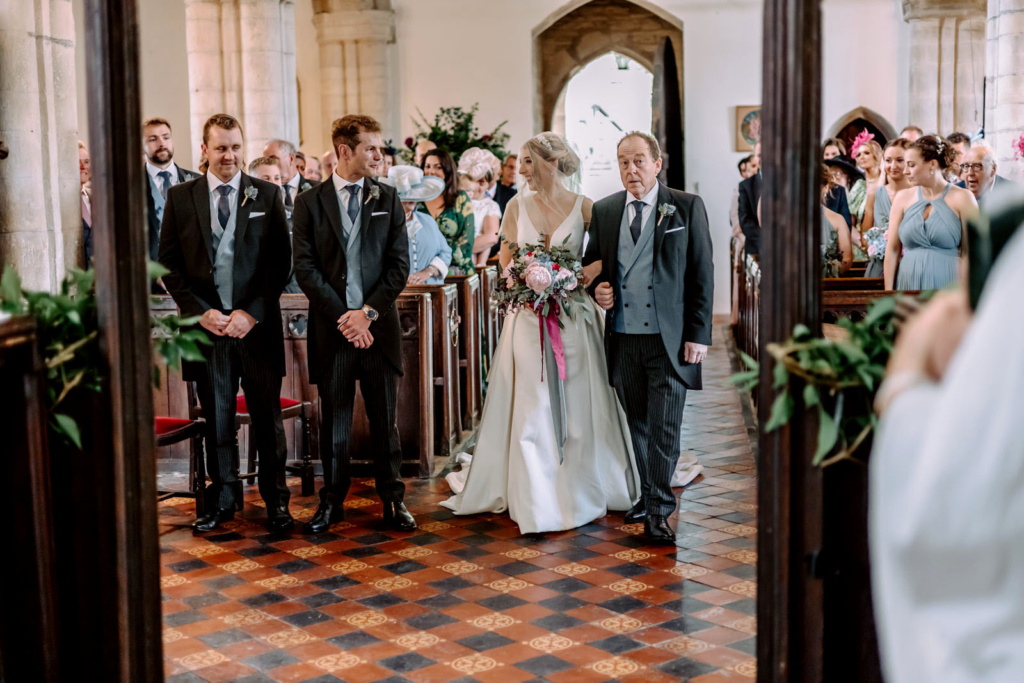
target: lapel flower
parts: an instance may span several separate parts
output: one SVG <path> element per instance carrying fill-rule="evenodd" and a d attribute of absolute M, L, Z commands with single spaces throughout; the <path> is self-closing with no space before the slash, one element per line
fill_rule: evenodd
<path fill-rule="evenodd" d="M 241 206 L 244 207 L 249 200 L 255 201 L 258 195 L 258 190 L 255 186 L 251 185 L 245 189 L 244 194 L 244 198 Z"/>
<path fill-rule="evenodd" d="M 664 203 L 658 206 L 659 218 L 656 227 L 660 225 L 661 221 L 666 217 L 670 217 L 676 213 L 676 208 L 677 208 L 674 204 Z"/>
<path fill-rule="evenodd" d="M 380 195 L 380 188 L 376 185 L 372 185 L 370 188 L 369 195 L 367 199 L 364 203 L 364 205 L 369 203 L 372 200 L 377 200 Z"/>

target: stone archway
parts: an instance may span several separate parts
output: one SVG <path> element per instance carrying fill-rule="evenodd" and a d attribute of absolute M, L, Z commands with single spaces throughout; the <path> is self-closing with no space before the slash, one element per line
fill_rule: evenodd
<path fill-rule="evenodd" d="M 861 129 L 866 128 L 877 137 L 881 136 L 880 143 L 884 146 L 885 142 L 897 138 L 898 132 L 888 120 L 876 112 L 866 107 L 858 107 L 839 118 L 831 127 L 825 137 L 829 138 L 836 137 L 843 139 L 847 146 Z"/>
<path fill-rule="evenodd" d="M 660 58 L 663 62 L 665 41 L 670 40 L 678 84 L 678 129 L 680 144 L 677 154 L 682 158 L 683 111 L 681 104 L 683 88 L 683 26 L 681 20 L 644 0 L 574 0 L 551 15 L 533 30 L 535 71 L 534 126 L 536 132 L 551 129 L 560 96 L 571 78 L 594 59 L 608 52 L 617 52 L 633 59 L 654 73 Z M 654 111 L 656 121 L 660 112 Z"/>

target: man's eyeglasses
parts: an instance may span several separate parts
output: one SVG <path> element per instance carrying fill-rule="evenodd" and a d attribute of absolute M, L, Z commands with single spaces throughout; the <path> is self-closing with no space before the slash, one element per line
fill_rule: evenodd
<path fill-rule="evenodd" d="M 959 166 L 960 171 L 965 174 L 971 171 L 978 173 L 982 173 L 985 168 L 984 164 L 979 163 L 967 164 L 966 163 Z"/>

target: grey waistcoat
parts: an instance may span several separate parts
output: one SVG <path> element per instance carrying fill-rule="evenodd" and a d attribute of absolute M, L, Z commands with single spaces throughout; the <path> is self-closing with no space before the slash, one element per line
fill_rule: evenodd
<path fill-rule="evenodd" d="M 616 333 L 631 334 L 660 334 L 653 288 L 654 256 L 654 234 L 658 213 L 656 205 L 643 227 L 639 241 L 634 245 L 628 221 L 628 207 L 624 212 L 621 220 L 618 253 L 618 272 L 620 287 L 619 295 L 616 299 L 613 329 Z"/>
<path fill-rule="evenodd" d="M 220 225 L 215 202 L 212 207 L 212 220 L 211 224 L 213 243 L 215 252 L 214 271 L 214 280 L 224 310 L 231 311 L 233 302 L 234 248 L 238 209 L 237 193 L 241 190 L 234 190 L 229 196 L 231 211 L 226 228 L 222 229 Z"/>
<path fill-rule="evenodd" d="M 341 196 L 339 192 L 337 199 L 341 213 L 343 232 L 346 241 L 344 249 L 347 266 L 346 297 L 346 305 L 351 310 L 357 310 L 362 308 L 364 304 L 364 298 L 361 253 L 361 219 L 363 208 L 362 203 L 355 219 L 355 225 L 350 219 L 345 205 L 341 200 Z M 362 193 L 360 192 L 350 200 L 362 202 Z"/>

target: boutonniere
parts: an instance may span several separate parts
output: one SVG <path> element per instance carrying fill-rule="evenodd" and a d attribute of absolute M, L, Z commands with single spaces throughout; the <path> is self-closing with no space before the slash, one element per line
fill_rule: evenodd
<path fill-rule="evenodd" d="M 676 206 L 668 203 L 664 203 L 658 206 L 659 219 L 656 225 L 656 227 L 660 225 L 661 221 L 666 217 L 670 217 L 676 213 Z"/>
<path fill-rule="evenodd" d="M 364 205 L 369 203 L 371 199 L 372 200 L 377 200 L 380 195 L 380 189 L 378 185 L 373 185 L 370 189 L 369 195 L 367 199 L 364 203 Z"/>
<path fill-rule="evenodd" d="M 244 198 L 241 206 L 244 207 L 249 200 L 255 201 L 258 195 L 258 190 L 255 186 L 250 185 L 246 189 L 244 193 Z"/>

